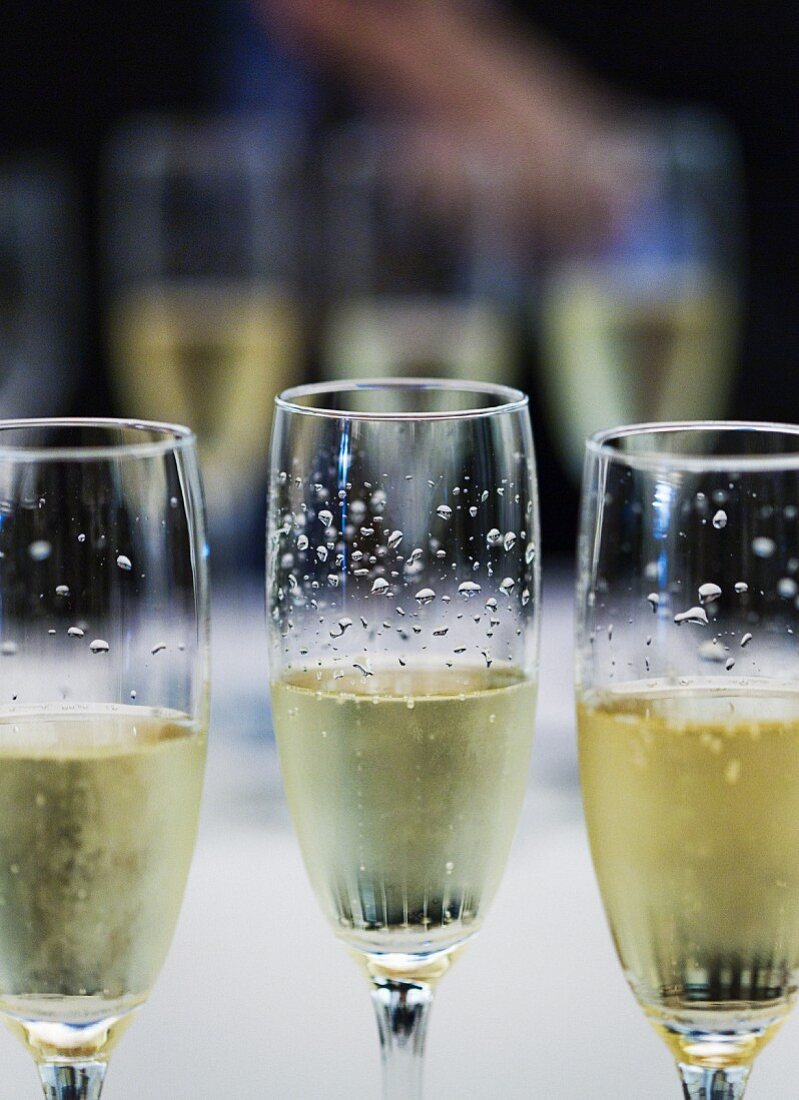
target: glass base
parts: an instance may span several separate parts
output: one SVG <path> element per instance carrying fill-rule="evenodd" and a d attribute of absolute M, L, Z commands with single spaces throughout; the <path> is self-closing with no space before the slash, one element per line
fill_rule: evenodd
<path fill-rule="evenodd" d="M 128 999 L 110 1000 L 88 997 L 47 997 L 43 998 L 5 997 L 0 1003 L 0 1016 L 12 1032 L 17 1035 L 38 1063 L 81 1064 L 94 1060 L 105 1061 L 120 1037 L 128 1027 L 137 1009 L 143 1001 L 141 997 Z"/>
<path fill-rule="evenodd" d="M 364 967 L 371 981 L 380 981 L 419 982 L 432 986 L 446 973 L 461 954 L 472 936 L 442 950 L 427 953 L 367 952 L 350 946 L 351 951 L 360 964 Z"/>
<path fill-rule="evenodd" d="M 762 1048 L 769 1042 L 786 1018 L 790 1006 L 780 1002 L 765 1008 L 754 1008 L 746 1004 L 726 1003 L 722 1005 L 711 1004 L 705 1007 L 676 1010 L 646 1008 L 647 1015 L 679 1063 L 710 1070 L 739 1066 L 749 1066 Z"/>

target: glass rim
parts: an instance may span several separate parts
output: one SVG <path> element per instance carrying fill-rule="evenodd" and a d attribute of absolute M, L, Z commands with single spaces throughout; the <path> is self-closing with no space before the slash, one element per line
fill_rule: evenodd
<path fill-rule="evenodd" d="M 585 447 L 586 455 L 603 458 L 636 469 L 664 469 L 696 472 L 717 471 L 799 470 L 799 424 L 771 421 L 697 420 L 634 423 L 600 430 L 587 437 Z M 711 454 L 688 450 L 681 453 L 661 450 L 625 452 L 618 450 L 610 443 L 634 436 L 653 436 L 679 432 L 698 433 L 713 432 L 748 432 L 765 436 L 781 434 L 796 437 L 797 451 L 771 452 L 756 454 L 725 453 Z"/>
<path fill-rule="evenodd" d="M 154 457 L 193 447 L 196 442 L 195 433 L 186 426 L 166 422 L 137 419 L 105 417 L 43 417 L 39 418 L 0 419 L 0 462 L 73 461 L 115 459 L 124 456 L 137 458 Z M 3 442 L 3 432 L 14 430 L 58 429 L 85 428 L 138 432 L 148 431 L 163 438 L 134 441 L 46 446 L 39 443 L 28 445 L 17 443 L 11 446 Z"/>
<path fill-rule="evenodd" d="M 285 389 L 275 399 L 275 406 L 284 411 L 338 420 L 342 419 L 362 421 L 434 421 L 488 417 L 524 410 L 529 404 L 529 397 L 520 389 L 496 383 L 454 379 L 388 377 L 345 380 L 306 384 Z M 377 389 L 414 391 L 433 390 L 471 393 L 498 398 L 498 403 L 487 407 L 409 412 L 341 409 L 303 405 L 297 402 L 302 397 Z"/>

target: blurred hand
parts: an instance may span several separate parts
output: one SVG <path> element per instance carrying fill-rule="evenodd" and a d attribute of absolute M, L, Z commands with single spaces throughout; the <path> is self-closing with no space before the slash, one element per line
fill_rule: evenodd
<path fill-rule="evenodd" d="M 436 203 L 457 208 L 464 197 L 466 166 L 483 165 L 490 173 L 491 189 L 506 215 L 537 242 L 553 244 L 605 233 L 622 213 L 632 187 L 631 170 L 612 156 L 607 139 L 615 107 L 611 96 L 550 47 L 490 11 L 460 0 L 255 0 L 272 31 L 307 58 L 341 78 L 365 98 L 369 106 L 402 112 L 414 135 L 406 152 Z"/>

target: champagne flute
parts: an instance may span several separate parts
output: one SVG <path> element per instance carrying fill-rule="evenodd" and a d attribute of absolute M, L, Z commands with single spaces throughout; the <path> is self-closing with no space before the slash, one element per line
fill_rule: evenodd
<path fill-rule="evenodd" d="M 795 999 L 799 972 L 799 689 L 796 633 L 799 615 L 799 426 L 755 423 L 696 422 L 640 425 L 600 433 L 589 440 L 584 475 L 577 606 L 577 696 L 581 778 L 593 860 L 617 952 L 635 996 L 676 1059 L 686 1099 L 741 1100 L 753 1059 L 782 1023 Z"/>
<path fill-rule="evenodd" d="M 115 420 L 68 419 L 0 421 L 0 923 L 0 1016 L 34 1055 L 47 1100 L 98 1100 L 113 1046 L 147 996 L 165 958 L 178 915 L 194 844 L 204 766 L 208 709 L 208 601 L 202 497 L 192 432 L 180 427 Z"/>
<path fill-rule="evenodd" d="M 419 1098 L 426 1022 L 435 984 L 481 926 L 503 872 L 526 786 L 534 717 L 537 660 L 538 526 L 534 460 L 526 397 L 517 390 L 462 382 L 381 380 L 298 387 L 278 398 L 272 441 L 267 584 L 273 714 L 286 793 L 312 887 L 329 922 L 363 966 L 370 983 L 380 1033 L 385 1100 Z"/>

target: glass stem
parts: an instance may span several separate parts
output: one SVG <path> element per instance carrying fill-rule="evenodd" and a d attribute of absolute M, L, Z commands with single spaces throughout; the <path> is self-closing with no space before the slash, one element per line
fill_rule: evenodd
<path fill-rule="evenodd" d="M 381 977 L 372 979 L 371 995 L 375 1008 L 380 1038 L 383 1075 L 383 1100 L 421 1100 L 423 1057 L 428 1018 L 433 999 L 433 988 L 424 982 L 395 980 Z"/>
<path fill-rule="evenodd" d="M 678 1063 L 678 1070 L 682 1081 L 684 1100 L 739 1100 L 743 1097 L 751 1066 L 742 1065 L 719 1068 L 710 1068 L 681 1063 Z"/>
<path fill-rule="evenodd" d="M 46 1100 L 100 1100 L 102 1087 L 108 1063 L 101 1061 L 88 1061 L 81 1063 L 39 1063 L 38 1067 Z"/>

